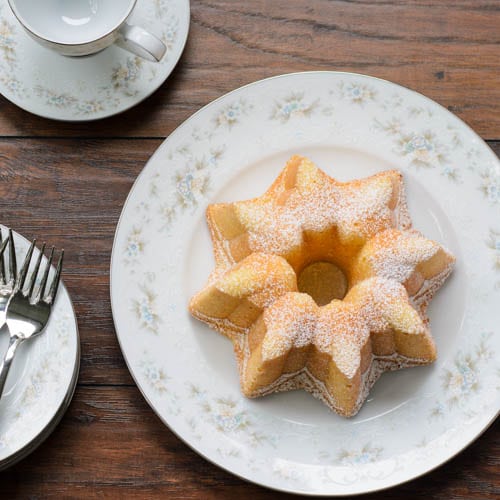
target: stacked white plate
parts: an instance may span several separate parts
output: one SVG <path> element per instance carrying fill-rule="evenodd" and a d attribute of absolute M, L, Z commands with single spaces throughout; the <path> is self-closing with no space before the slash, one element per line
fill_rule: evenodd
<path fill-rule="evenodd" d="M 44 441 L 54 429 L 67 409 L 72 398 L 78 377 L 80 357 L 80 350 L 77 323 L 71 300 L 62 281 L 48 325 L 42 334 L 25 342 L 19 347 L 12 364 L 3 395 L 0 401 L 0 470 L 7 468 L 26 456 Z M 22 263 L 29 245 L 28 240 L 15 233 L 15 241 L 18 266 Z M 5 325 L 0 331 L 0 355 L 3 357 L 7 349 L 9 334 Z M 1 225 L 3 235 L 7 235 L 7 229 Z"/>

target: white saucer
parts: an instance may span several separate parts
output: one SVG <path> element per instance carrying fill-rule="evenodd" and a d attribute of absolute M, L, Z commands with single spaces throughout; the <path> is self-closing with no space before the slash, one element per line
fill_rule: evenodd
<path fill-rule="evenodd" d="M 80 352 L 77 322 L 69 294 L 62 282 L 49 323 L 45 332 L 20 346 L 12 365 L 6 384 L 4 395 L 0 401 L 0 470 L 7 468 L 30 453 L 43 442 L 54 429 L 69 405 L 75 388 L 79 370 Z M 29 243 L 25 238 L 16 234 L 16 247 L 19 264 L 23 260 Z M 0 332 L 0 355 L 3 359 L 8 343 L 8 332 L 4 327 Z M 4 226 L 2 234 L 6 234 Z"/>
<path fill-rule="evenodd" d="M 169 76 L 182 54 L 188 34 L 190 14 L 189 0 L 139 0 L 131 18 L 131 23 L 139 25 L 161 38 L 168 50 L 160 63 L 146 61 L 114 45 L 95 55 L 81 58 L 64 57 L 41 46 L 30 38 L 15 18 L 6 2 L 0 5 L 0 93 L 19 107 L 42 117 L 67 121 L 84 121 L 104 118 L 125 111 L 151 95 Z"/>

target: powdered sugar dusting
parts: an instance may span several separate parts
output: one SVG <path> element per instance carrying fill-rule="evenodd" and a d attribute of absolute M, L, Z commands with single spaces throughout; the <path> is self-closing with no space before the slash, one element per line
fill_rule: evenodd
<path fill-rule="evenodd" d="M 352 378 L 360 366 L 360 355 L 361 349 L 369 337 L 370 333 L 365 321 L 357 307 L 353 304 L 349 304 L 342 301 L 336 300 L 321 309 L 314 337 L 314 344 L 319 350 L 331 355 L 333 361 L 339 370 L 345 374 L 348 378 Z"/>
<path fill-rule="evenodd" d="M 363 180 L 344 183 L 337 182 L 322 172 L 311 162 L 304 158 L 293 157 L 286 168 L 298 162 L 296 184 L 287 191 L 284 186 L 286 175 L 281 175 L 278 180 L 265 195 L 257 199 L 234 203 L 238 218 L 248 232 L 250 248 L 254 251 L 285 255 L 303 243 L 303 231 L 315 231 L 319 232 L 331 227 L 336 227 L 341 239 L 347 242 L 363 242 L 378 232 L 395 226 L 397 218 L 394 214 L 395 210 L 390 208 L 391 202 L 401 182 L 401 174 L 396 171 L 383 172 Z"/>
<path fill-rule="evenodd" d="M 254 253 L 249 256 L 218 278 L 214 285 L 219 290 L 234 297 L 251 297 L 252 302 L 261 307 L 266 307 L 279 297 L 288 291 L 297 290 L 295 273 L 286 260 L 278 256 L 258 253 Z"/>
<path fill-rule="evenodd" d="M 294 348 L 300 348 L 312 343 L 321 351 L 331 356 L 338 369 L 351 379 L 360 367 L 360 351 L 369 338 L 370 332 L 393 330 L 403 331 L 408 334 L 421 334 L 426 332 L 425 324 L 411 305 L 406 291 L 402 285 L 382 278 L 372 278 L 353 287 L 343 301 L 335 300 L 323 307 L 318 307 L 308 295 L 300 293 L 288 293 L 277 300 L 263 313 L 267 330 L 263 343 L 263 358 L 273 359 L 284 354 Z"/>
<path fill-rule="evenodd" d="M 262 354 L 264 359 L 273 359 L 282 355 L 293 348 L 301 348 L 309 345 L 314 334 L 316 324 L 318 308 L 309 295 L 301 293 L 288 293 L 279 299 L 269 308 L 264 312 L 264 318 L 267 328 L 267 332 L 262 345 Z"/>
<path fill-rule="evenodd" d="M 399 231 L 392 230 L 385 231 L 375 236 L 365 247 L 362 251 L 369 254 L 369 261 L 374 272 L 378 276 L 394 280 L 400 283 L 404 283 L 411 275 L 417 265 L 430 259 L 441 248 L 438 244 L 423 237 L 419 232 L 414 230 L 408 231 Z"/>
<path fill-rule="evenodd" d="M 442 247 L 412 230 L 400 172 L 386 171 L 366 179 L 342 183 L 335 181 L 303 157 L 292 157 L 270 189 L 262 197 L 231 204 L 235 215 L 246 232 L 241 240 L 227 240 L 222 235 L 235 233 L 217 227 L 218 221 L 210 221 L 217 265 L 204 292 L 211 287 L 231 296 L 234 303 L 248 300 L 263 311 L 258 332 L 252 350 L 260 343 L 263 363 L 313 345 L 311 350 L 302 350 L 289 366 L 301 368 L 293 373 L 282 374 L 264 387 L 256 385 L 245 394 L 253 397 L 276 391 L 304 388 L 342 415 L 351 416 L 357 412 L 370 388 L 383 371 L 432 362 L 434 356 L 427 351 L 429 332 L 425 309 L 433 294 L 450 273 L 454 258 Z M 335 300 L 320 308 L 309 295 L 297 292 L 296 272 L 309 263 L 307 240 L 315 232 L 321 233 L 326 230 L 335 231 L 335 252 L 345 250 L 349 260 L 343 270 L 349 278 L 349 290 L 343 300 Z M 241 323 L 241 315 L 210 318 L 192 308 L 193 314 L 230 338 L 233 342 L 244 387 L 246 367 L 252 354 L 248 340 L 248 323 Z M 343 389 L 358 397 L 345 407 L 330 394 L 324 382 L 311 375 L 310 359 L 317 359 L 326 363 L 324 353 L 351 382 Z M 393 335 L 397 333 L 422 336 L 412 340 L 412 359 L 394 351 L 394 340 L 375 352 L 385 352 L 384 356 L 376 356 L 370 349 L 375 338 L 370 334 Z M 364 371 L 359 379 L 356 375 L 362 366 Z M 252 363 L 260 363 L 258 356 L 252 358 Z M 331 258 L 332 248 L 324 248 Z M 319 352 L 320 358 L 310 358 Z"/>
<path fill-rule="evenodd" d="M 365 320 L 370 330 L 376 332 L 386 331 L 387 329 L 402 331 L 408 334 L 420 334 L 427 331 L 425 324 L 411 304 L 407 293 L 404 287 L 395 281 L 377 277 L 365 280 L 354 286 L 344 299 L 347 302 L 357 304 L 359 308 L 359 313 Z"/>

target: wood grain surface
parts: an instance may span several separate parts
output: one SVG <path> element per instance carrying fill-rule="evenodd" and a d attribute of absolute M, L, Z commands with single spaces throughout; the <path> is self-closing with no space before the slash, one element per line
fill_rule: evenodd
<path fill-rule="evenodd" d="M 80 329 L 82 349 L 81 373 L 73 402 L 57 429 L 32 455 L 0 475 L 0 498 L 132 498 L 269 499 L 287 497 L 240 480 L 199 457 L 162 424 L 141 396 L 124 363 L 114 331 L 109 298 L 109 262 L 115 228 L 123 203 L 137 175 L 163 138 L 199 108 L 232 89 L 261 78 L 289 72 L 321 69 L 354 71 L 392 80 L 429 96 L 458 115 L 487 140 L 498 156 L 500 149 L 500 4 L 499 0 L 351 0 L 257 0 L 192 1 L 191 29 L 185 52 L 173 74 L 155 94 L 135 108 L 119 116 L 96 122 L 69 124 L 42 119 L 17 108 L 0 95 L 0 221 L 29 237 L 38 236 L 66 249 L 64 279 L 74 302 Z M 428 475 L 369 498 L 496 499 L 500 497 L 500 428 L 497 422 L 461 454 Z"/>

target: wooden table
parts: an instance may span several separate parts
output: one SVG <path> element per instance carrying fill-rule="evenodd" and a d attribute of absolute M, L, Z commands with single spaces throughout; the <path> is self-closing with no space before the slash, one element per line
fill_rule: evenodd
<path fill-rule="evenodd" d="M 278 498 L 279 494 L 247 483 L 205 461 L 187 447 L 164 426 L 143 399 L 125 366 L 114 331 L 109 298 L 109 261 L 116 223 L 128 192 L 145 163 L 166 136 L 200 107 L 238 86 L 273 75 L 304 70 L 339 70 L 359 72 L 384 78 L 419 91 L 450 109 L 477 131 L 499 155 L 500 149 L 500 4 L 499 0 L 252 0 L 192 0 L 191 31 L 184 55 L 171 77 L 152 97 L 123 115 L 93 123 L 66 124 L 35 117 L 0 97 L 0 221 L 29 237 L 38 236 L 66 249 L 65 282 L 74 301 L 80 329 L 82 352 L 80 377 L 73 402 L 58 428 L 37 451 L 17 465 L 0 474 L 0 498 L 78 497 L 145 498 Z M 458 457 L 426 476 L 370 498 L 423 497 L 449 499 L 500 498 L 500 428 L 497 423 Z"/>

